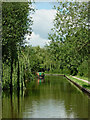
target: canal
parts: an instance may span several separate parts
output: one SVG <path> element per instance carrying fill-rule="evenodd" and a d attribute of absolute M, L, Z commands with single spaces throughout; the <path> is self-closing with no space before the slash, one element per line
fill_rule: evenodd
<path fill-rule="evenodd" d="M 27 83 L 27 89 L 24 90 L 19 93 L 16 91 L 13 92 L 12 95 L 7 91 L 8 92 L 2 92 L 2 117 L 5 118 L 88 118 L 88 107 L 89 97 L 78 89 L 73 85 L 65 78 L 62 76 L 45 76 L 45 79 L 39 79 L 32 81 L 29 83 Z"/>

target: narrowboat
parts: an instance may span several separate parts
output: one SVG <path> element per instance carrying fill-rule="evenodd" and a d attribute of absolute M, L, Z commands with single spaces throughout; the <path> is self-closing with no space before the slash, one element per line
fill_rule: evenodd
<path fill-rule="evenodd" d="M 38 78 L 43 79 L 45 75 L 44 72 L 38 72 L 36 73 Z"/>

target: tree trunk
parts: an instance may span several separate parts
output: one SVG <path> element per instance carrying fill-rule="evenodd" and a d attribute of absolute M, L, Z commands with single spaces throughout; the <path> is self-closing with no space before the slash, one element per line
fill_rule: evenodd
<path fill-rule="evenodd" d="M 12 88 L 13 88 L 12 84 L 12 80 L 13 68 L 13 58 L 11 56 L 11 70 L 10 81 L 11 79 L 10 84 L 10 91 L 12 94 Z"/>
<path fill-rule="evenodd" d="M 20 76 L 20 72 L 19 63 L 19 59 L 18 61 L 18 66 L 17 79 L 17 89 L 20 90 L 19 80 Z"/>
<path fill-rule="evenodd" d="M 25 72 L 24 75 L 24 85 L 26 88 L 25 77 Z"/>
<path fill-rule="evenodd" d="M 23 92 L 23 75 L 21 73 L 21 88 Z M 23 73 L 23 65 L 21 65 L 21 69 L 22 71 L 21 72 Z"/>

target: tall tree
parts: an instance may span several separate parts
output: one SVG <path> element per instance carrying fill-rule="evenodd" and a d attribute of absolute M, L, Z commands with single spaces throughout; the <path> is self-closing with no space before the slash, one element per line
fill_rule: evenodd
<path fill-rule="evenodd" d="M 89 34 L 88 27 L 88 2 L 58 2 L 59 4 L 58 6 L 54 6 L 54 7 L 57 11 L 54 21 L 54 27 L 51 34 L 49 34 L 49 38 L 51 41 L 50 46 L 50 50 L 53 55 L 56 62 L 57 65 L 59 62 L 60 66 L 58 67 L 62 68 L 66 67 L 71 70 L 71 74 L 77 74 L 78 71 L 77 68 L 86 58 L 87 60 L 88 52 L 88 32 Z M 73 72 L 75 71 L 76 73 Z"/>
<path fill-rule="evenodd" d="M 3 52 L 2 57 L 3 63 L 8 63 L 6 64 L 10 63 L 11 69 L 11 74 L 10 79 L 11 79 L 10 83 L 10 87 L 12 91 L 12 79 L 13 67 L 13 63 L 17 61 L 18 59 L 18 47 L 20 47 L 23 43 L 24 38 L 25 34 L 29 33 L 30 35 L 32 31 L 31 27 L 32 23 L 32 19 L 27 17 L 30 16 L 31 11 L 33 11 L 32 7 L 31 6 L 32 3 L 30 2 L 3 2 L 2 5 L 2 29 L 3 27 L 2 34 L 3 32 L 2 37 L 2 54 Z"/>

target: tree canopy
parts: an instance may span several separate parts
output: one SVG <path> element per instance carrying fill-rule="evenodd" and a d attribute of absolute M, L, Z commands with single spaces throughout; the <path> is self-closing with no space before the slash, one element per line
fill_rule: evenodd
<path fill-rule="evenodd" d="M 88 7 L 89 7 L 87 2 L 58 2 L 59 4 L 58 6 L 54 6 L 54 7 L 57 11 L 54 21 L 54 27 L 52 28 L 52 32 L 53 33 L 49 34 L 49 38 L 51 41 L 49 48 L 49 52 L 51 53 L 51 56 L 53 56 L 53 60 L 54 60 L 57 67 L 58 70 L 58 67 L 64 70 L 64 68 L 70 70 L 70 74 L 74 74 L 73 75 L 77 74 L 79 70 L 78 70 L 80 66 L 84 62 L 88 60 L 88 42 L 89 44 L 88 37 L 89 32 L 88 29 Z M 81 74 L 83 74 L 82 72 Z"/>
<path fill-rule="evenodd" d="M 3 2 L 2 5 L 2 57 L 3 63 L 8 64 L 8 67 L 9 65 L 11 69 L 10 72 L 10 87 L 12 91 L 12 88 L 13 70 L 14 72 L 13 68 L 13 64 L 18 64 L 17 73 L 18 71 L 17 75 L 18 75 L 17 81 L 19 81 L 19 76 L 20 78 L 19 73 L 20 69 L 19 66 L 19 57 L 20 47 L 23 45 L 24 41 L 24 37 L 26 33 L 27 35 L 27 33 L 31 35 L 32 31 L 32 27 L 31 27 L 33 22 L 32 19 L 32 17 L 30 15 L 33 13 L 34 9 L 32 7 L 32 3 L 30 2 Z M 18 63 L 15 62 L 17 62 L 18 60 Z M 19 85 L 19 82 L 18 83 Z"/>

